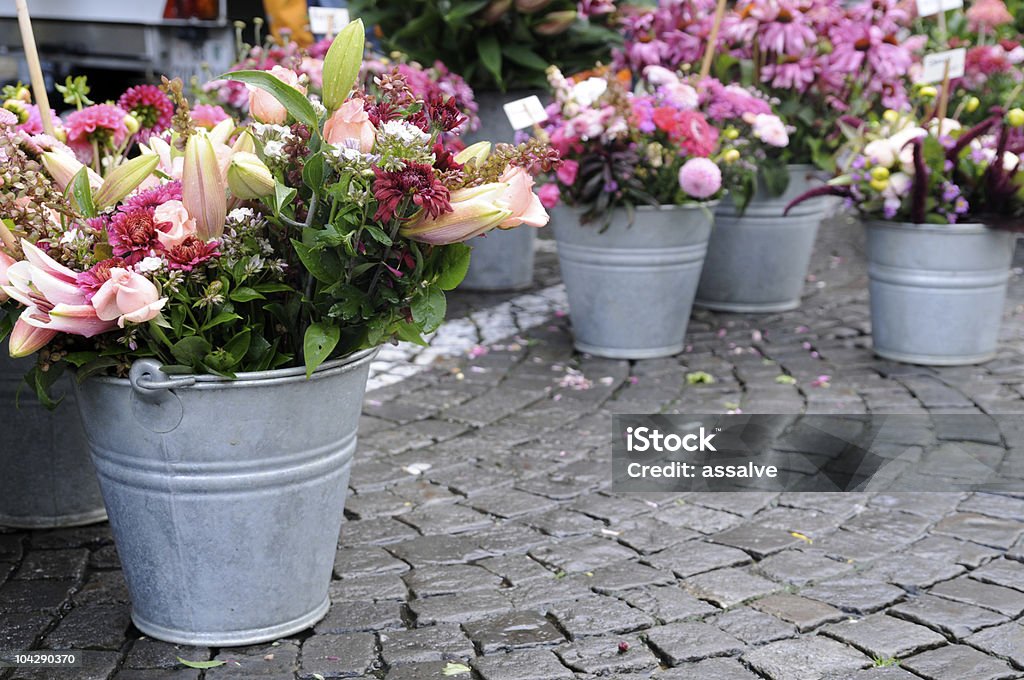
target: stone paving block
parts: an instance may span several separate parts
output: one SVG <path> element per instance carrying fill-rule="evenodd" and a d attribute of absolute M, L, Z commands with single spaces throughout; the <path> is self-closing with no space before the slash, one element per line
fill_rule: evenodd
<path fill-rule="evenodd" d="M 1024 499 L 1010 497 L 998 494 L 984 493 L 977 493 L 971 495 L 968 499 L 962 502 L 959 507 L 961 511 L 977 513 L 1001 519 L 1011 519 L 1020 522 L 1024 522 Z"/>
<path fill-rule="evenodd" d="M 964 680 L 968 678 L 972 680 L 1001 680 L 1020 676 L 1005 662 L 988 656 L 970 647 L 959 645 L 948 645 L 938 649 L 927 651 L 902 661 L 902 666 L 927 680 Z"/>
<path fill-rule="evenodd" d="M 877 611 L 903 599 L 906 595 L 905 591 L 890 584 L 856 576 L 847 576 L 821 583 L 800 591 L 802 596 L 821 601 L 847 612 L 862 615 Z"/>
<path fill-rule="evenodd" d="M 654 619 L 640 610 L 631 607 L 623 601 L 609 597 L 597 596 L 579 600 L 559 603 L 552 606 L 551 612 L 560 626 L 568 635 L 571 640 L 578 640 L 582 638 L 613 633 L 625 633 L 647 628 L 655 624 Z"/>
<path fill-rule="evenodd" d="M 909 600 L 890 609 L 891 614 L 929 627 L 960 640 L 983 628 L 993 626 L 1007 621 L 1007 617 L 996 612 L 971 605 L 928 595 L 924 595 Z"/>
<path fill-rule="evenodd" d="M 993 561 L 970 573 L 970 577 L 984 582 L 1024 591 L 1024 563 L 1007 559 Z"/>
<path fill-rule="evenodd" d="M 904 552 L 939 562 L 959 564 L 972 569 L 981 566 L 1001 554 L 1000 550 L 961 540 L 945 537 L 931 536 L 909 546 Z"/>
<path fill-rule="evenodd" d="M 34 550 L 29 553 L 14 574 L 13 578 L 17 580 L 35 580 L 42 579 L 79 580 L 84 574 L 90 552 L 83 548 L 58 550 Z"/>
<path fill-rule="evenodd" d="M 118 671 L 112 676 L 114 680 L 199 680 L 201 671 L 197 669 L 180 668 L 175 670 L 165 669 L 122 669 Z"/>
<path fill-rule="evenodd" d="M 939 494 L 920 492 L 892 492 L 875 495 L 870 499 L 870 506 L 892 511 L 898 511 L 930 518 L 940 519 L 953 513 L 965 496 L 961 493 L 945 493 Z M 920 438 L 915 442 L 921 442 Z"/>
<path fill-rule="evenodd" d="M 941 535 L 946 535 L 1005 550 L 1011 547 L 1024 533 L 1024 522 L 997 518 L 971 513 L 960 513 L 942 520 L 933 529 L 934 533 Z"/>
<path fill-rule="evenodd" d="M 338 602 L 333 604 L 327 614 L 315 627 L 317 634 L 334 634 L 376 631 L 394 629 L 402 626 L 402 606 L 399 602 L 387 601 L 385 602 Z"/>
<path fill-rule="evenodd" d="M 552 537 L 561 538 L 584 535 L 589 535 L 597 533 L 605 526 L 603 522 L 578 512 L 568 511 L 564 508 L 558 507 L 530 518 L 526 520 L 529 525 Z"/>
<path fill-rule="evenodd" d="M 798 633 L 796 626 L 790 623 L 785 622 L 769 614 L 747 607 L 735 607 L 714 618 L 711 622 L 718 627 L 749 645 L 761 645 L 779 640 L 795 637 Z"/>
<path fill-rule="evenodd" d="M 118 571 L 94 572 L 90 574 L 85 584 L 74 594 L 72 599 L 76 605 L 95 604 L 113 604 L 130 602 L 129 593 L 122 572 Z"/>
<path fill-rule="evenodd" d="M 616 677 L 620 674 L 633 674 L 647 672 L 659 665 L 659 661 L 645 644 L 637 636 L 610 636 L 584 639 L 554 650 L 564 665 L 573 670 L 590 675 Z"/>
<path fill-rule="evenodd" d="M 486 515 L 464 506 L 452 504 L 437 504 L 417 509 L 411 512 L 401 515 L 401 520 L 415 528 L 418 532 L 427 536 L 437 534 L 456 534 L 470 532 L 485 529 L 493 525 L 493 520 Z"/>
<path fill-rule="evenodd" d="M 339 635 L 315 635 L 302 642 L 301 661 L 298 675 L 305 680 L 320 676 L 324 678 L 346 678 L 363 675 L 373 669 L 376 663 L 376 640 L 374 635 L 369 633 L 354 633 Z"/>
<path fill-rule="evenodd" d="M 687 497 L 690 502 L 714 509 L 725 511 L 745 517 L 751 517 L 769 506 L 778 498 L 779 494 L 774 492 L 698 492 Z"/>
<path fill-rule="evenodd" d="M 645 557 L 644 560 L 656 568 L 670 570 L 683 579 L 703 573 L 726 567 L 733 567 L 746 564 L 752 561 L 748 555 L 740 549 L 700 542 L 691 542 L 669 548 L 653 555 Z"/>
<path fill-rule="evenodd" d="M 330 597 L 332 602 L 354 602 L 385 601 L 391 600 L 404 601 L 408 596 L 408 591 L 405 583 L 399 574 L 392 573 L 375 576 L 363 576 L 333 581 L 329 588 Z"/>
<path fill-rule="evenodd" d="M 608 496 L 600 494 L 582 496 L 570 506 L 573 510 L 603 521 L 614 523 L 618 523 L 637 516 L 651 513 L 651 507 L 641 501 L 630 498 Z"/>
<path fill-rule="evenodd" d="M 421 628 L 384 632 L 380 633 L 381 656 L 388 667 L 456 659 L 467 659 L 475 655 L 472 642 L 465 635 L 459 625 L 454 624 L 440 624 Z"/>
<path fill-rule="evenodd" d="M 819 636 L 774 642 L 743 654 L 742 660 L 755 670 L 771 680 L 820 680 L 830 674 L 850 674 L 871 665 L 871 660 L 859 652 L 836 641 Z"/>
<path fill-rule="evenodd" d="M 986 583 L 966 577 L 962 577 L 936 585 L 929 590 L 929 594 L 960 602 L 963 602 L 995 611 L 1012 618 L 1020 616 L 1024 611 L 1024 593 L 1006 587 Z"/>
<path fill-rule="evenodd" d="M 485 590 L 497 590 L 502 584 L 502 578 L 478 566 L 468 565 L 447 565 L 445 566 L 426 566 L 409 572 L 404 576 L 405 582 L 415 597 L 424 598 Z"/>
<path fill-rule="evenodd" d="M 390 668 L 385 676 L 386 680 L 422 680 L 428 678 L 445 678 L 445 671 L 460 667 L 469 668 L 461 661 L 456 662 L 448 661 L 437 661 L 433 662 L 416 663 Z M 470 678 L 471 676 L 463 671 L 454 677 L 461 677 Z"/>
<path fill-rule="evenodd" d="M 569 573 L 586 572 L 637 557 L 635 552 L 611 540 L 595 537 L 553 543 L 529 550 L 530 556 L 538 561 Z"/>
<path fill-rule="evenodd" d="M 667 586 L 663 587 L 651 587 L 621 592 L 617 595 L 631 606 L 646 613 L 662 624 L 673 623 L 691 619 L 701 618 L 719 611 L 716 607 L 700 600 L 676 586 Z"/>
<path fill-rule="evenodd" d="M 479 548 L 490 556 L 512 554 L 524 554 L 537 547 L 547 543 L 551 540 L 539 532 L 525 525 L 507 522 L 484 531 L 474 533 L 473 538 Z"/>
<path fill-rule="evenodd" d="M 805 586 L 811 583 L 830 579 L 851 571 L 855 567 L 849 563 L 831 559 L 820 550 L 786 550 L 758 562 L 756 567 L 757 571 L 773 580 L 799 587 Z"/>
<path fill-rule="evenodd" d="M 746 552 L 758 559 L 762 559 L 772 554 L 777 553 L 801 543 L 801 539 L 793 536 L 790 532 L 755 524 L 738 527 L 710 536 L 709 541 L 737 548 Z"/>
<path fill-rule="evenodd" d="M 418 625 L 428 625 L 438 623 L 463 623 L 477 620 L 500 614 L 511 609 L 511 604 L 507 596 L 500 592 L 484 592 L 455 594 L 410 601 L 408 605 L 416 618 Z"/>
<path fill-rule="evenodd" d="M 105 545 L 91 552 L 89 560 L 89 566 L 94 569 L 120 569 L 121 565 L 115 545 Z"/>
<path fill-rule="evenodd" d="M 463 628 L 466 634 L 474 643 L 479 651 L 486 655 L 499 651 L 508 651 L 538 647 L 554 646 L 565 641 L 565 637 L 542 615 L 535 611 L 518 611 L 463 624 Z"/>
<path fill-rule="evenodd" d="M 960 565 L 911 554 L 898 554 L 877 562 L 869 568 L 859 573 L 862 577 L 888 582 L 909 590 L 929 587 L 941 581 L 947 581 L 967 571 Z"/>
<path fill-rule="evenodd" d="M 654 516 L 632 518 L 612 524 L 610 530 L 618 542 L 644 555 L 659 552 L 669 547 L 678 545 L 701 536 L 698 532 L 678 527 L 672 527 L 660 521 Z"/>
<path fill-rule="evenodd" d="M 814 546 L 828 556 L 838 560 L 860 563 L 870 562 L 902 548 L 912 541 L 906 540 L 880 540 L 871 536 L 850 531 L 840 530 L 815 541 Z"/>
<path fill-rule="evenodd" d="M 205 661 L 210 659 L 211 653 L 210 648 L 176 645 L 147 638 L 141 638 L 133 642 L 123 664 L 124 668 L 139 669 L 180 669 L 184 668 L 178 658 L 194 661 Z"/>
<path fill-rule="evenodd" d="M 501 518 L 509 519 L 542 513 L 556 506 L 556 502 L 542 496 L 513 489 L 499 489 L 489 493 L 473 497 L 467 502 L 481 512 Z"/>
<path fill-rule="evenodd" d="M 749 671 L 744 665 L 735 659 L 719 658 L 714 658 L 694 663 L 659 671 L 652 676 L 652 680 L 758 680 L 758 676 Z"/>
<path fill-rule="evenodd" d="M 64 617 L 54 630 L 45 637 L 43 647 L 56 650 L 80 650 L 85 649 L 108 650 L 118 650 L 123 645 L 126 630 L 130 624 L 130 608 L 122 603 L 110 605 L 86 605 L 74 608 Z"/>
<path fill-rule="evenodd" d="M 47 628 L 53 619 L 51 614 L 35 612 L 11 612 L 3 615 L 3 624 L 0 628 L 0 650 L 9 651 L 25 650 L 30 649 Z"/>
<path fill-rule="evenodd" d="M 946 638 L 929 628 L 900 619 L 882 614 L 876 614 L 860 619 L 854 619 L 828 626 L 821 631 L 826 635 L 857 648 L 874 658 L 886 659 L 904 657 L 924 650 L 941 646 L 946 644 Z"/>
<path fill-rule="evenodd" d="M 723 656 L 733 656 L 741 653 L 744 649 L 744 644 L 738 639 L 716 627 L 705 623 L 688 623 L 684 622 L 651 628 L 645 635 L 649 645 L 672 667 L 689 662 L 699 661 L 707 658 Z"/>
<path fill-rule="evenodd" d="M 801 633 L 808 632 L 825 624 L 843 620 L 846 616 L 842 611 L 823 603 L 788 593 L 780 593 L 762 598 L 753 602 L 751 607 L 795 625 Z"/>
<path fill-rule="evenodd" d="M 373 546 L 366 546 L 362 547 L 346 548 L 339 549 L 336 553 L 334 564 L 334 573 L 337 578 L 353 578 L 361 576 L 374 576 L 389 573 L 401 573 L 409 570 L 409 565 L 401 560 L 394 557 L 382 548 Z"/>
<path fill-rule="evenodd" d="M 442 535 L 416 538 L 386 546 L 387 550 L 406 564 L 406 570 L 411 564 L 415 568 L 431 565 L 459 564 L 494 556 L 492 552 L 482 549 L 478 544 L 478 537 L 463 536 L 446 536 Z"/>
<path fill-rule="evenodd" d="M 527 650 L 476 658 L 470 663 L 483 680 L 571 680 L 574 676 L 572 672 L 560 662 L 553 652 L 546 650 Z"/>
<path fill-rule="evenodd" d="M 499 557 L 494 557 L 481 560 L 475 563 L 476 566 L 481 567 L 503 579 L 513 586 L 518 586 L 532 581 L 554 579 L 556 574 L 528 556 L 524 555 L 508 555 Z"/>
<path fill-rule="evenodd" d="M 869 509 L 843 524 L 842 528 L 849 531 L 866 535 L 881 542 L 890 543 L 901 541 L 908 542 L 918 539 L 924 534 L 932 523 L 930 519 L 903 512 L 893 511 L 885 511 Z"/>
<path fill-rule="evenodd" d="M 106 524 L 62 529 L 33 531 L 29 537 L 32 548 L 36 550 L 54 550 L 72 548 L 95 548 L 113 543 L 110 527 Z"/>
<path fill-rule="evenodd" d="M 696 575 L 685 580 L 683 584 L 687 591 L 700 599 L 707 600 L 725 609 L 756 598 L 765 596 L 781 589 L 779 585 L 742 569 L 728 568 Z"/>
<path fill-rule="evenodd" d="M 531 581 L 516 587 L 503 591 L 517 609 L 539 609 L 547 611 L 555 604 L 589 598 L 593 596 L 593 592 L 587 587 L 578 582 L 569 578 L 556 578 L 552 580 L 541 580 Z"/>
<path fill-rule="evenodd" d="M 712 509 L 693 504 L 683 503 L 670 506 L 658 512 L 658 520 L 672 526 L 691 530 L 704 534 L 711 534 L 718 533 L 737 526 L 743 522 L 742 518 L 731 513 Z"/>
<path fill-rule="evenodd" d="M 586 574 L 586 582 L 590 588 L 601 594 L 614 594 L 620 591 L 638 588 L 645 586 L 652 586 L 674 584 L 675 579 L 672 573 L 659 570 L 631 561 L 600 568 Z"/>
<path fill-rule="evenodd" d="M 106 680 L 110 678 L 116 668 L 120 658 L 120 654 L 109 651 L 85 651 L 81 653 L 81 666 L 71 669 L 62 669 L 60 680 Z M 35 669 L 17 669 L 9 676 L 11 680 L 55 680 L 54 669 L 50 668 L 37 668 Z"/>
<path fill-rule="evenodd" d="M 867 669 L 850 674 L 845 672 L 838 674 L 830 674 L 825 676 L 824 680 L 918 680 L 919 676 L 914 675 L 903 669 L 897 666 L 890 666 Z"/>
<path fill-rule="evenodd" d="M 1019 621 L 1007 623 L 980 631 L 967 638 L 967 643 L 986 652 L 1009 660 L 1017 667 L 1024 668 L 1024 625 Z"/>
<path fill-rule="evenodd" d="M 246 678 L 250 677 L 277 678 L 293 677 L 298 668 L 299 644 L 289 639 L 273 643 L 243 647 L 223 648 L 216 654 L 215 659 L 225 661 L 224 665 L 206 670 L 204 677 L 210 680 L 223 680 L 227 678 Z"/>
<path fill-rule="evenodd" d="M 6 614 L 16 612 L 54 612 L 61 608 L 70 597 L 71 591 L 76 585 L 74 581 L 38 580 L 40 581 L 8 581 L 0 587 L 0 614 Z"/>

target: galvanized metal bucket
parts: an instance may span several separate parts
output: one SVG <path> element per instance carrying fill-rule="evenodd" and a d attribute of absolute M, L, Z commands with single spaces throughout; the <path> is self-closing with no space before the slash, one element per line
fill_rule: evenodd
<path fill-rule="evenodd" d="M 931 365 L 957 365 L 983 363 L 995 356 L 1015 243 L 1015 234 L 991 229 L 979 224 L 935 225 L 872 221 L 867 223 L 867 251 L 874 352 L 881 357 L 907 363 Z"/>
<path fill-rule="evenodd" d="M 329 608 L 328 589 L 340 529 L 368 369 L 376 349 L 325 364 L 308 379 L 302 368 L 238 374 L 236 381 L 208 375 L 167 376 L 153 360 L 135 362 L 128 379 L 89 378 L 78 386 L 79 404 L 132 601 L 132 620 L 143 633 L 168 642 L 205 646 L 245 645 L 277 639 L 311 627 Z"/>
<path fill-rule="evenodd" d="M 522 290 L 530 287 L 533 282 L 536 229 L 526 226 L 508 230 L 493 230 L 485 235 L 470 240 L 468 244 L 473 248 L 467 275 L 459 287 L 466 290 L 485 291 Z"/>
<path fill-rule="evenodd" d="M 827 212 L 831 202 L 825 198 L 812 199 L 793 208 L 787 217 L 783 215 L 786 205 L 809 188 L 817 170 L 811 165 L 789 165 L 788 169 L 790 180 L 786 192 L 778 197 L 770 196 L 762 187 L 750 202 L 742 217 L 732 200 L 727 197 L 716 210 L 715 223 L 695 303 L 699 307 L 735 313 L 764 313 L 786 311 L 799 307 L 818 229 Z"/>
<path fill-rule="evenodd" d="M 637 207 L 634 224 L 630 227 L 625 209 L 616 211 L 610 227 L 602 233 L 599 224 L 580 225 L 578 211 L 562 206 L 553 211 L 552 224 L 557 241 L 562 277 L 567 290 L 576 348 L 583 352 L 611 358 L 637 359 L 669 356 L 682 352 L 686 330 L 712 227 L 714 203 L 701 206 Z"/>
<path fill-rule="evenodd" d="M 69 378 L 62 378 L 55 387 L 55 396 L 64 396 L 64 402 L 53 412 L 45 409 L 24 382 L 23 377 L 32 367 L 35 358 L 12 360 L 4 347 L 0 354 L 0 412 L 3 423 L 0 434 L 0 526 L 23 529 L 43 529 L 81 526 L 106 520 L 106 512 L 95 475 Z"/>
<path fill-rule="evenodd" d="M 534 250 L 536 238 L 535 228 L 522 227 L 510 230 L 493 230 L 485 236 L 472 239 L 468 245 L 474 247 L 468 272 L 459 289 L 472 291 L 495 291 L 522 290 L 532 286 L 534 273 Z M 480 141 L 512 143 L 516 135 L 504 111 L 504 104 L 533 95 L 545 97 L 543 90 L 515 90 L 510 92 L 488 91 L 478 91 L 475 96 L 479 108 L 480 128 L 463 136 L 463 141 L 468 144 Z"/>

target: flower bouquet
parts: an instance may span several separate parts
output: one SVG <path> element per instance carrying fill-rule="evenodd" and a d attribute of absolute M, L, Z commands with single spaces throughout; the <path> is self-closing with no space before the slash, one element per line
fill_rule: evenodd
<path fill-rule="evenodd" d="M 398 73 L 380 76 L 380 95 L 354 92 L 363 53 L 363 26 L 357 21 L 341 31 L 324 58 L 322 100 L 308 96 L 295 72 L 238 71 L 229 75 L 251 86 L 249 107 L 257 121 L 244 129 L 227 119 L 209 131 L 194 124 L 180 82 L 165 84 L 176 109 L 169 134 L 151 138 L 141 155 L 119 164 L 96 187 L 87 167 L 60 147 L 30 149 L 49 172 L 27 204 L 36 218 L 4 221 L 0 289 L 11 298 L 7 309 L 18 317 L 11 333 L 12 355 L 40 354 L 33 381 L 42 392 L 65 362 L 78 368 L 77 396 L 133 601 L 133 619 L 141 631 L 171 642 L 222 646 L 276 639 L 310 626 L 326 613 L 329 582 L 369 363 L 381 343 L 397 340 L 419 342 L 445 318 L 445 291 L 457 285 L 468 265 L 469 249 L 460 242 L 492 229 L 545 224 L 548 216 L 532 191 L 533 173 L 554 170 L 558 157 L 539 141 L 517 147 L 479 145 L 458 153 L 443 137 L 466 120 L 450 97 L 418 100 Z"/>
<path fill-rule="evenodd" d="M 539 190 L 545 205 L 565 204 L 553 222 L 563 277 L 567 287 L 577 349 L 620 359 L 671 355 L 682 350 L 685 331 L 710 232 L 713 206 L 723 191 L 719 131 L 701 111 L 698 91 L 687 83 L 666 84 L 653 92 L 633 92 L 629 71 L 615 72 L 606 69 L 567 78 L 554 66 L 548 72 L 555 98 L 540 132 L 564 159 L 551 181 Z M 621 323 L 637 308 L 646 310 L 648 316 L 641 325 Z"/>
<path fill-rule="evenodd" d="M 847 206 L 861 214 L 867 226 L 869 268 L 875 353 L 886 358 L 913 363 L 944 365 L 979 363 L 994 357 L 1015 241 L 1012 231 L 1024 229 L 1024 163 L 1007 147 L 1012 132 L 1024 125 L 1024 110 L 995 108 L 986 120 L 970 128 L 961 126 L 956 114 L 966 106 L 961 102 L 951 118 L 937 118 L 933 87 L 919 89 L 926 101 L 907 114 L 888 110 L 882 120 L 847 130 L 849 139 L 838 154 L 842 173 L 824 187 L 812 190 L 796 201 L 824 193 L 843 197 Z"/>

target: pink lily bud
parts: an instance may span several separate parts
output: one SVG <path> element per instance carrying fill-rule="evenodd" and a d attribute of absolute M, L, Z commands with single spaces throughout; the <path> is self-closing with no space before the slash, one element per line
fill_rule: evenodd
<path fill-rule="evenodd" d="M 6 286 L 11 285 L 7 274 L 8 268 L 16 262 L 12 257 L 1 251 L 0 252 L 0 286 Z M 6 302 L 9 298 L 9 297 L 0 287 L 0 303 Z"/>
<path fill-rule="evenodd" d="M 483 9 L 480 16 L 486 24 L 493 24 L 500 20 L 502 16 L 508 12 L 512 5 L 512 0 L 492 0 L 492 2 Z"/>
<path fill-rule="evenodd" d="M 288 116 L 287 108 L 282 104 L 270 93 L 250 85 L 249 105 L 251 115 L 257 120 L 264 123 L 282 125 L 286 123 Z M 269 72 L 285 84 L 294 88 L 304 94 L 307 90 L 298 83 L 298 75 L 292 70 L 279 66 L 274 66 Z"/>
<path fill-rule="evenodd" d="M 515 0 L 515 5 L 518 11 L 525 13 L 531 13 L 539 11 L 548 6 L 551 2 L 551 0 Z"/>
<path fill-rule="evenodd" d="M 450 196 L 451 212 L 445 213 L 435 218 L 430 218 L 425 212 L 421 212 L 419 217 L 400 229 L 400 234 L 412 240 L 437 245 L 443 245 L 465 241 L 488 231 L 496 227 L 514 214 L 500 201 L 510 186 L 502 182 L 486 184 L 481 186 L 453 191 Z"/>
<path fill-rule="evenodd" d="M 70 154 L 50 151 L 41 155 L 43 165 L 60 190 L 64 191 L 71 182 L 76 174 L 85 166 Z M 87 170 L 90 185 L 93 191 L 98 190 L 103 182 L 103 178 L 90 168 Z"/>
<path fill-rule="evenodd" d="M 182 173 L 182 202 L 186 210 L 196 221 L 196 234 L 203 241 L 219 238 L 223 233 L 227 212 L 226 184 L 214 146 L 206 132 L 201 129 L 192 135 L 187 142 Z"/>
<path fill-rule="evenodd" d="M 57 335 L 57 331 L 44 328 L 39 328 L 29 325 L 23 318 L 19 318 L 10 334 L 9 347 L 9 355 L 14 358 L 21 358 L 29 356 L 44 347 Z"/>
<path fill-rule="evenodd" d="M 540 35 L 547 36 L 553 36 L 561 34 L 568 30 L 578 17 L 576 10 L 563 10 L 552 12 L 547 14 L 543 22 L 534 27 L 534 32 Z"/>

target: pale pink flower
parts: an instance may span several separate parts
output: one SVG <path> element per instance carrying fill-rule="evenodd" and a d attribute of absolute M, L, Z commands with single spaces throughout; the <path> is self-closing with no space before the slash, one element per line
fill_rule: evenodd
<path fill-rule="evenodd" d="M 722 173 L 718 166 L 708 158 L 692 158 L 683 165 L 679 172 L 679 183 L 684 192 L 695 198 L 704 199 L 712 197 L 722 188 Z"/>
<path fill-rule="evenodd" d="M 167 298 L 160 298 L 158 289 L 150 280 L 135 272 L 120 268 L 112 268 L 110 272 L 110 278 L 101 286 L 92 299 L 92 305 L 96 310 L 97 316 L 104 321 L 116 321 L 119 327 L 124 328 L 126 323 L 144 323 L 156 317 L 167 302 Z"/>
<path fill-rule="evenodd" d="M 283 125 L 287 120 L 288 114 L 287 110 L 273 95 L 259 88 L 249 85 L 249 109 L 252 116 L 259 121 L 265 123 Z M 298 83 L 298 76 L 294 71 L 280 66 L 274 66 L 269 72 L 287 85 L 292 87 L 305 95 L 307 90 Z"/>
<path fill-rule="evenodd" d="M 188 213 L 181 201 L 177 200 L 171 200 L 155 208 L 153 215 L 153 221 L 156 227 L 156 234 L 157 238 L 164 248 L 169 250 L 185 241 L 190 236 L 194 236 L 196 232 L 196 221 Z"/>
<path fill-rule="evenodd" d="M 501 199 L 511 211 L 511 215 L 500 223 L 498 227 L 504 229 L 511 228 L 522 225 L 541 227 L 547 224 L 549 220 L 549 216 L 539 198 L 533 191 L 535 181 L 533 177 L 526 169 L 516 166 L 508 168 L 499 178 L 499 182 L 507 183 L 508 187 Z"/>
<path fill-rule="evenodd" d="M 361 152 L 368 153 L 373 149 L 376 137 L 376 130 L 364 108 L 364 101 L 358 98 L 354 98 L 347 101 L 333 113 L 326 123 L 324 129 L 324 138 L 327 143 L 337 146 L 350 139 L 356 141 Z"/>

